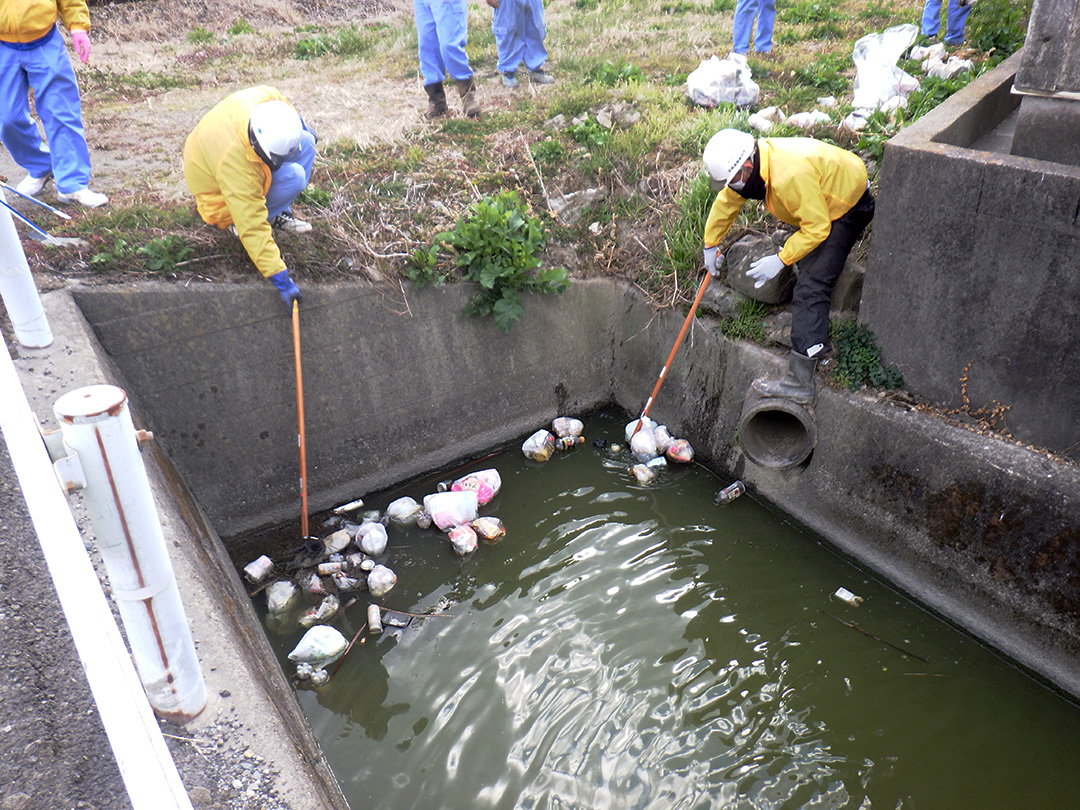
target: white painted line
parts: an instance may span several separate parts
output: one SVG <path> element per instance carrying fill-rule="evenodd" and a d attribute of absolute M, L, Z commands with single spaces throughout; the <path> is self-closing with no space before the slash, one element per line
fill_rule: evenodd
<path fill-rule="evenodd" d="M 75 644 L 134 810 L 192 810 L 192 805 L 179 776 L 86 550 L 41 438 L 36 421 L 25 396 L 5 343 L 0 339 L 0 392 L 0 427 Z"/>

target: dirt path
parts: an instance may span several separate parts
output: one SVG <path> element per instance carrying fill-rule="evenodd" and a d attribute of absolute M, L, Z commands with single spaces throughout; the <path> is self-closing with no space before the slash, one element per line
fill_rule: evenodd
<path fill-rule="evenodd" d="M 71 54 L 82 89 L 85 127 L 93 171 L 92 187 L 110 195 L 115 205 L 137 193 L 148 193 L 170 202 L 187 198 L 180 160 L 185 138 L 204 113 L 230 92 L 260 83 L 276 86 L 294 103 L 326 144 L 342 137 L 364 147 L 374 142 L 399 140 L 426 126 L 421 114 L 427 101 L 416 79 L 378 75 L 367 61 L 328 58 L 306 61 L 292 58 L 277 35 L 303 24 L 342 24 L 358 21 L 385 23 L 391 32 L 411 23 L 411 3 L 401 1 L 314 4 L 296 11 L 278 0 L 230 0 L 213 4 L 173 0 L 93 6 L 92 55 L 86 67 Z M 192 44 L 187 37 L 196 26 L 220 33 L 240 18 L 250 23 L 259 33 L 230 38 L 225 44 Z M 507 102 L 508 94 L 495 79 L 478 74 L 487 105 Z M 0 170 L 13 184 L 25 175 L 5 150 L 0 153 Z M 153 86 L 169 76 L 199 82 L 198 86 L 160 90 Z M 42 197 L 52 203 L 51 186 Z"/>

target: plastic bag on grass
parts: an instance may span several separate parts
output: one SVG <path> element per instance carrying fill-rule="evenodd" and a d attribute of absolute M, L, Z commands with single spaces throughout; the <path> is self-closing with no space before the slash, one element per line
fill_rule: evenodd
<path fill-rule="evenodd" d="M 733 53 L 721 61 L 715 54 L 708 60 L 703 61 L 687 76 L 687 93 L 691 101 L 700 106 L 712 108 L 722 103 L 732 103 L 741 108 L 753 107 L 759 99 L 759 86 L 753 81 L 750 68 L 744 55 Z"/>
<path fill-rule="evenodd" d="M 884 32 L 868 34 L 855 43 L 852 54 L 856 72 L 853 88 L 853 104 L 854 108 L 876 109 L 895 97 L 905 98 L 919 86 L 919 81 L 898 67 L 897 62 L 918 36 L 918 27 L 912 24 L 889 27 Z"/>

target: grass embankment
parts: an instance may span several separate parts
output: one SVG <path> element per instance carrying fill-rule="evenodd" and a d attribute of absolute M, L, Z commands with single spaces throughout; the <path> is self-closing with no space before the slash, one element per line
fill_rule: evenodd
<path fill-rule="evenodd" d="M 296 212 L 315 223 L 315 236 L 283 239 L 287 262 L 300 283 L 359 276 L 393 281 L 418 271 L 410 256 L 447 264 L 428 250 L 436 233 L 451 231 L 480 199 L 516 190 L 524 220 L 543 229 L 530 244 L 575 275 L 614 274 L 633 280 L 659 304 L 681 304 L 691 298 L 700 276 L 701 229 L 712 196 L 701 173 L 700 154 L 711 133 L 729 125 L 747 130 L 748 112 L 725 106 L 712 111 L 691 105 L 683 93 L 686 76 L 703 59 L 730 52 L 733 0 L 629 0 L 616 4 L 592 0 L 552 0 L 547 7 L 549 66 L 558 83 L 486 99 L 497 62 L 488 7 L 481 2 L 470 2 L 470 58 L 479 78 L 483 115 L 476 121 L 454 114 L 432 125 L 418 124 L 398 140 L 360 145 L 345 139 L 322 141 L 312 185 L 301 198 Z M 157 69 L 122 72 L 103 66 L 81 74 L 84 97 L 96 103 L 142 103 L 172 88 L 198 86 L 224 76 L 247 83 L 273 83 L 273 75 L 335 71 L 402 79 L 416 76 L 416 37 L 410 8 L 377 9 L 364 21 L 283 25 L 228 16 L 227 7 L 216 8 L 220 26 L 194 22 L 171 47 L 172 60 Z M 835 95 L 834 122 L 803 131 L 778 126 L 771 135 L 809 134 L 861 153 L 874 173 L 885 139 L 971 80 L 969 74 L 948 82 L 926 79 L 905 110 L 891 119 L 878 113 L 860 136 L 837 126 L 851 108 L 853 43 L 864 34 L 919 20 L 922 0 L 802 0 L 779 3 L 773 53 L 749 56 L 761 93 L 758 108 L 776 104 L 789 114 L 814 108 L 817 97 Z M 139 275 L 223 279 L 256 278 L 238 242 L 204 227 L 188 203 L 166 203 L 136 192 L 105 209 L 80 215 L 65 235 L 83 236 L 93 246 L 82 254 L 82 274 L 103 280 L 130 279 Z M 966 56 L 975 62 L 975 76 L 1021 46 L 1031 1 L 980 0 L 968 20 Z M 547 197 L 592 188 L 603 191 L 576 224 L 565 225 L 552 215 Z M 771 227 L 760 206 L 749 204 L 734 231 Z M 597 112 L 618 104 L 635 115 L 619 116 L 610 130 L 598 121 Z M 36 251 L 34 261 L 67 273 L 61 253 Z M 922 78 L 915 62 L 899 66 Z"/>

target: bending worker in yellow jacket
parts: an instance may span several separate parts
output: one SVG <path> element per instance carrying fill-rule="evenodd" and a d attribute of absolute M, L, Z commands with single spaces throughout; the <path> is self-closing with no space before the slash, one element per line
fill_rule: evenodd
<path fill-rule="evenodd" d="M 274 237 L 273 229 L 302 233 L 312 230 L 310 224 L 291 215 L 291 203 L 309 183 L 315 156 L 316 138 L 278 89 L 264 85 L 234 92 L 216 105 L 200 121 L 184 143 L 183 166 L 185 179 L 204 221 L 237 234 L 258 271 L 273 283 L 288 307 L 302 296 L 298 286 L 292 281 Z"/>
<path fill-rule="evenodd" d="M 804 404 L 814 400 L 814 372 L 818 361 L 827 351 L 830 297 L 852 247 L 874 216 L 874 200 L 869 190 L 866 169 L 860 157 L 845 150 L 810 138 L 755 138 L 747 133 L 727 128 L 715 134 L 704 148 L 703 161 L 716 194 L 704 231 L 705 265 L 715 275 L 722 261 L 718 248 L 747 199 L 763 200 L 767 209 L 778 219 L 798 229 L 779 252 L 754 261 L 747 273 L 759 288 L 790 264 L 800 263 L 792 300 L 791 350 L 788 371 L 778 380 L 755 379 L 753 387 L 763 395 L 784 397 Z"/>

